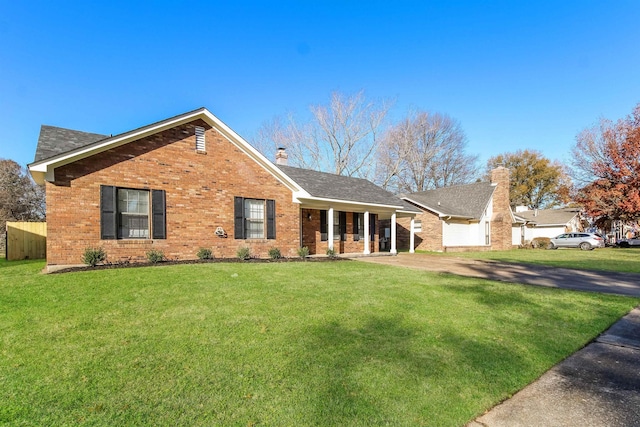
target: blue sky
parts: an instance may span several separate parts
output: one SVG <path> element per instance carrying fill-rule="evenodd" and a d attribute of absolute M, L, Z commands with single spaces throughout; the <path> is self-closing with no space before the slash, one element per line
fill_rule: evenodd
<path fill-rule="evenodd" d="M 332 90 L 349 94 L 364 89 L 368 98 L 395 98 L 394 119 L 416 109 L 446 113 L 460 121 L 469 141 L 468 153 L 479 154 L 484 163 L 489 156 L 518 149 L 537 149 L 550 159 L 568 160 L 577 133 L 602 117 L 617 119 L 629 114 L 640 98 L 640 1 L 396 1 L 174 2 L 164 1 L 52 2 L 0 0 L 0 158 L 11 158 L 23 165 L 32 162 L 41 124 L 112 135 L 204 106 L 249 141 L 262 123 L 287 112 L 305 115 L 310 104 L 326 103 Z"/>

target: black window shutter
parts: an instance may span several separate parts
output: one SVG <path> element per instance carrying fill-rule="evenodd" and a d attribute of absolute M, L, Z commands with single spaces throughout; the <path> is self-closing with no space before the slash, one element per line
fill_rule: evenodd
<path fill-rule="evenodd" d="M 276 237 L 275 209 L 275 200 L 266 200 L 267 227 L 267 239 L 275 239 Z"/>
<path fill-rule="evenodd" d="M 376 217 L 376 215 L 374 214 L 370 214 L 370 238 L 371 242 L 374 242 L 375 240 Z"/>
<path fill-rule="evenodd" d="M 320 213 L 320 223 L 321 241 L 325 241 L 328 239 L 327 230 L 327 211 L 325 210 L 321 210 Z"/>
<path fill-rule="evenodd" d="M 339 221 L 340 237 L 342 241 L 346 241 L 347 226 L 346 221 L 346 212 L 340 211 L 339 214 Z"/>
<path fill-rule="evenodd" d="M 234 197 L 234 239 L 244 239 L 244 198 L 240 197 Z"/>
<path fill-rule="evenodd" d="M 152 190 L 152 239 L 166 239 L 166 194 L 164 190 Z"/>
<path fill-rule="evenodd" d="M 116 187 L 112 186 L 100 186 L 100 231 L 102 240 L 117 239 L 117 194 Z"/>
<path fill-rule="evenodd" d="M 353 237 L 354 241 L 359 241 L 359 214 L 355 212 L 353 212 Z"/>

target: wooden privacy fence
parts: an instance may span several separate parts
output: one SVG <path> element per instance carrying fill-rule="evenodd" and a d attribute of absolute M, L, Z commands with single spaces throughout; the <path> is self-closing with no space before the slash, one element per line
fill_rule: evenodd
<path fill-rule="evenodd" d="M 46 222 L 6 222 L 6 254 L 7 260 L 40 259 L 46 258 L 46 237 L 47 231 L 46 226 Z"/>

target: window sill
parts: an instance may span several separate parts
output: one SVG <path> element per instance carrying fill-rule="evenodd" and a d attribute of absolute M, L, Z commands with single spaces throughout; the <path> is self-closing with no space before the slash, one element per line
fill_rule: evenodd
<path fill-rule="evenodd" d="M 106 240 L 105 242 L 111 241 L 115 241 L 117 245 L 146 245 L 153 244 L 155 240 L 151 239 L 145 239 L 142 238 L 138 239 L 124 239 Z"/>

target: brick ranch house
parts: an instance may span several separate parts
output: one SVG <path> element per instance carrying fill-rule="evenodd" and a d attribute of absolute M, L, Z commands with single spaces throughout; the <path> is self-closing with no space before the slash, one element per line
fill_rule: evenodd
<path fill-rule="evenodd" d="M 357 253 L 368 254 L 379 251 L 380 221 L 413 216 L 418 211 L 397 197 L 366 180 L 294 168 L 286 165 L 286 151 L 279 151 L 275 165 L 204 107 L 115 136 L 101 135 L 42 125 L 34 162 L 28 167 L 36 182 L 45 183 L 47 208 L 47 265 L 77 265 L 87 247 L 103 247 L 110 261 L 144 261 L 149 250 L 161 250 L 167 258 L 181 260 L 194 259 L 199 248 L 211 248 L 215 257 L 235 257 L 239 247 L 249 247 L 253 256 L 266 257 L 269 248 L 278 248 L 284 256 L 295 256 L 300 246 L 307 246 L 312 254 L 324 254 L 329 247 L 340 253 Z M 394 231 L 390 244 L 391 253 L 396 251 L 396 236 Z"/>
<path fill-rule="evenodd" d="M 491 171 L 491 181 L 453 186 L 402 195 L 401 198 L 421 211 L 416 217 L 398 219 L 397 244 L 399 249 L 438 251 L 448 252 L 478 250 L 505 250 L 520 245 L 521 226 L 523 221 L 515 217 L 511 209 L 509 199 L 509 170 L 503 167 L 499 167 Z"/>

